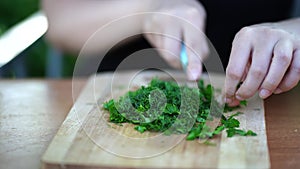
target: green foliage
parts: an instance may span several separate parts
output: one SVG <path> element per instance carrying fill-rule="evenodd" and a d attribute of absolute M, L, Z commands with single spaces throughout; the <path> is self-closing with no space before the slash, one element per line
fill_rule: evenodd
<path fill-rule="evenodd" d="M 73 55 L 69 54 L 63 54 L 63 61 L 62 76 L 65 77 L 71 77 L 73 74 L 74 68 L 76 61 L 77 57 Z"/>
<path fill-rule="evenodd" d="M 234 116 L 238 116 L 238 115 L 242 114 L 242 112 L 238 112 L 232 115 L 227 118 L 224 117 L 226 116 L 223 116 L 221 121 L 223 125 L 224 126 L 225 126 L 228 138 L 229 137 L 231 137 L 235 135 L 248 136 L 254 136 L 258 135 L 251 130 L 245 131 L 246 130 L 237 129 L 240 127 L 240 123 L 236 118 L 235 120 Z"/>
<path fill-rule="evenodd" d="M 0 36 L 6 31 L 16 24 L 22 21 L 40 9 L 40 0 L 0 0 Z M 41 77 L 45 76 L 47 51 L 49 50 L 48 44 L 45 41 L 43 37 L 41 39 L 34 43 L 31 47 L 27 49 L 24 56 L 21 57 L 26 57 L 24 60 L 27 70 L 29 77 Z M 63 55 L 63 66 L 62 75 L 65 77 L 71 76 L 73 72 L 74 64 L 75 66 L 76 57 L 68 55 Z M 7 70 L 8 77 L 11 76 L 8 74 L 15 75 L 14 70 Z"/>
<path fill-rule="evenodd" d="M 235 117 L 242 113 L 238 112 L 226 118 L 221 107 L 214 98 L 214 88 L 210 85 L 205 86 L 203 80 L 198 81 L 198 89 L 187 87 L 189 86 L 179 86 L 174 82 L 164 81 L 154 78 L 148 86 L 143 86 L 135 91 L 130 91 L 116 101 L 112 99 L 103 104 L 103 108 L 109 111 L 110 115 L 110 121 L 114 123 L 131 123 L 136 124 L 135 129 L 141 133 L 147 131 L 163 132 L 168 135 L 173 133 L 180 134 L 187 134 L 186 140 L 193 140 L 197 138 L 210 138 L 221 133 L 225 128 L 228 137 L 232 137 L 233 135 L 250 136 L 256 135 L 252 130 L 246 131 L 239 129 L 240 123 Z M 205 123 L 217 116 L 215 115 L 222 116 L 221 124 L 216 129 L 212 129 Z M 225 107 L 226 111 L 235 108 Z M 246 101 L 242 101 L 242 105 L 246 106 Z M 211 105 L 218 105 L 212 108 Z M 188 124 L 193 124 L 192 126 Z"/>
<path fill-rule="evenodd" d="M 0 35 L 12 26 L 21 21 L 39 9 L 39 0 L 1 0 L 0 3 Z"/>
<path fill-rule="evenodd" d="M 29 76 L 34 77 L 41 77 L 45 76 L 45 72 L 46 62 L 45 58 L 47 53 L 48 48 L 47 45 L 43 39 L 40 39 L 32 46 L 28 49 L 27 50 L 25 54 L 26 59 L 25 62 Z"/>

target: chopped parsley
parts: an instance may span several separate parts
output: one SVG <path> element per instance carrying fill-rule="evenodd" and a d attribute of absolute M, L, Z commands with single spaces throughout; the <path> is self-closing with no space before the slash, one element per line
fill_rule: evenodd
<path fill-rule="evenodd" d="M 142 86 L 135 91 L 130 91 L 116 100 L 111 99 L 103 104 L 103 108 L 109 111 L 110 115 L 109 118 L 110 122 L 118 124 L 123 123 L 130 123 L 135 124 L 134 129 L 141 133 L 146 131 L 163 132 L 167 135 L 172 134 L 187 134 L 186 140 L 193 140 L 199 138 L 210 138 L 221 133 L 225 129 L 227 133 L 227 137 L 231 137 L 235 135 L 246 136 L 256 136 L 256 133 L 250 130 L 247 131 L 240 129 L 240 122 L 235 117 L 242 113 L 238 112 L 226 118 L 224 113 L 231 111 L 241 106 L 247 106 L 247 101 L 241 101 L 239 106 L 234 107 L 230 107 L 226 104 L 223 110 L 214 97 L 214 88 L 210 85 L 204 85 L 203 79 L 198 81 L 198 88 L 193 88 L 186 86 L 180 86 L 176 83 L 171 81 L 163 81 L 155 78 L 146 86 Z M 217 116 L 222 117 L 219 126 L 212 130 L 205 122 L 213 120 Z"/>

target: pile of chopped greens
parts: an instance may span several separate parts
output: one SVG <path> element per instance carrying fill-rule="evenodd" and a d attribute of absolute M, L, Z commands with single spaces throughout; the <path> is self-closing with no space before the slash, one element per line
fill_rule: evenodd
<path fill-rule="evenodd" d="M 187 134 L 186 140 L 193 140 L 197 138 L 210 138 L 221 133 L 225 129 L 227 133 L 227 137 L 231 137 L 235 135 L 248 136 L 256 136 L 256 133 L 250 130 L 247 131 L 240 129 L 240 122 L 235 117 L 242 113 L 238 112 L 227 117 L 223 114 L 241 106 L 246 106 L 247 102 L 243 100 L 238 107 L 229 107 L 227 104 L 223 109 L 214 98 L 214 88 L 210 85 L 204 85 L 203 79 L 198 81 L 198 88 L 193 88 L 186 86 L 180 86 L 176 83 L 171 81 L 163 81 L 155 78 L 146 86 L 141 86 L 137 91 L 130 91 L 116 100 L 111 99 L 103 104 L 104 109 L 109 111 L 110 115 L 109 120 L 114 123 L 131 123 L 136 125 L 134 129 L 142 133 L 146 131 L 163 132 L 166 134 Z M 214 117 L 222 117 L 218 127 L 212 130 L 206 123 L 214 119 Z"/>

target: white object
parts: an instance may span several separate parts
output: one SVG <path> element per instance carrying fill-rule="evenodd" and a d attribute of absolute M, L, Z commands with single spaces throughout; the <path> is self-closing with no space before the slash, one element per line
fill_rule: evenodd
<path fill-rule="evenodd" d="M 35 13 L 25 20 L 19 23 L 13 27 L 3 34 L 0 38 L 0 67 L 1 67 L 17 56 L 42 36 L 45 34 L 48 28 L 48 22 L 46 17 L 43 13 L 43 12 L 40 11 Z"/>

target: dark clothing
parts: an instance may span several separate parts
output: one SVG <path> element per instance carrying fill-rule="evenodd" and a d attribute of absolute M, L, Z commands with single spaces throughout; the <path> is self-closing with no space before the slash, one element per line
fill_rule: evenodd
<path fill-rule="evenodd" d="M 216 49 L 218 53 L 221 58 L 224 68 L 226 67 L 228 62 L 231 48 L 231 45 L 235 35 L 242 27 L 265 22 L 274 22 L 286 19 L 290 17 L 290 13 L 293 1 L 289 0 L 201 0 L 201 2 L 205 8 L 207 13 L 207 18 L 206 33 L 208 37 Z M 100 66 L 100 71 L 107 70 L 111 70 L 115 69 L 122 60 L 132 53 L 147 48 L 151 47 L 147 41 L 142 37 L 137 40 L 135 40 L 131 43 L 125 45 L 120 45 L 121 43 L 113 47 L 113 48 L 105 57 L 103 61 Z"/>
<path fill-rule="evenodd" d="M 290 13 L 293 2 L 292 0 L 201 0 L 201 1 L 207 12 L 207 23 L 206 32 L 207 36 L 213 44 L 220 56 L 224 67 L 226 67 L 228 62 L 231 49 L 232 42 L 236 33 L 243 27 L 266 22 L 274 22 L 286 19 L 290 17 Z"/>

